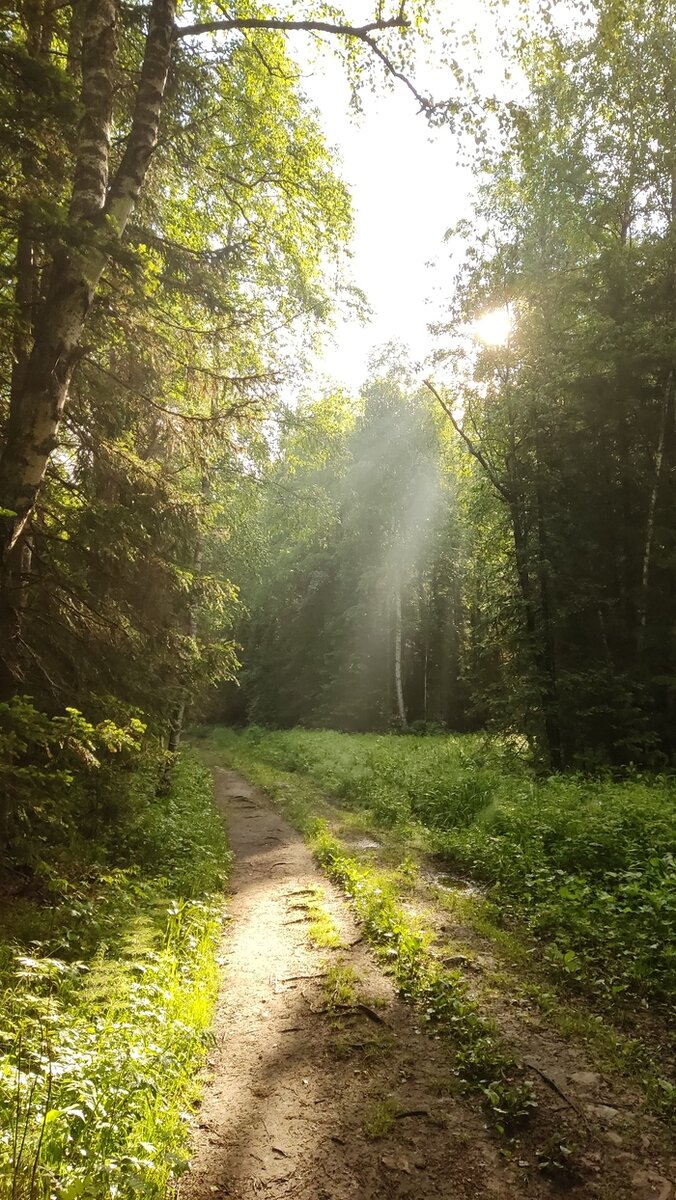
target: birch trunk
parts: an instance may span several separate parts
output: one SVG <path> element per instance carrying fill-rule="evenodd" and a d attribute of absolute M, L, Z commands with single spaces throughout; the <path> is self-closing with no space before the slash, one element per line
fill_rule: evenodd
<path fill-rule="evenodd" d="M 109 160 L 113 97 L 113 81 L 117 44 L 117 0 L 89 0 L 84 20 L 82 44 L 82 110 L 67 236 L 52 260 L 45 302 L 35 320 L 32 347 L 26 360 L 19 385 L 12 394 L 6 437 L 0 460 L 0 695 L 10 695 L 17 681 L 17 646 L 20 639 L 20 616 L 11 568 L 44 480 L 47 463 L 56 446 L 62 418 L 86 320 L 108 257 L 110 239 L 121 239 L 137 199 L 155 146 L 172 47 L 174 20 L 174 0 L 152 0 L 142 69 L 130 131 L 120 165 L 109 189 Z"/>
<path fill-rule="evenodd" d="M 398 715 L 402 729 L 408 729 L 408 724 L 403 692 L 402 675 L 402 620 L 401 587 L 398 582 L 395 591 L 395 650 L 394 663 L 395 685 Z"/>

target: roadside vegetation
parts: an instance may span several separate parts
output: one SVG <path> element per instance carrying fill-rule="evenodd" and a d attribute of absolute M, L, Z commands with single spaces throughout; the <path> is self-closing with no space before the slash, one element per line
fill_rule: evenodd
<path fill-rule="evenodd" d="M 505 1109 L 518 1110 L 523 1088 L 508 1045 L 502 1043 L 490 1015 L 501 995 L 518 996 L 559 1036 L 583 1043 L 600 1070 L 632 1079 L 642 1090 L 651 1109 L 669 1118 L 676 1104 L 668 1031 L 674 884 L 667 830 L 673 826 L 673 794 L 667 782 L 627 781 L 623 784 L 571 777 L 536 780 L 522 755 L 502 743 L 478 737 L 380 737 L 304 731 L 201 730 L 200 753 L 210 761 L 226 762 L 266 789 L 310 842 L 323 863 L 353 899 L 368 935 L 405 993 L 418 1003 L 433 994 L 426 1019 L 436 1020 L 437 991 L 448 989 L 461 1012 L 446 1020 L 446 1033 L 462 1057 L 464 1032 L 468 1034 L 469 1060 L 477 1051 L 484 1068 L 471 1081 L 494 1094 L 496 1121 L 508 1121 Z M 621 937 L 639 950 L 650 935 L 655 979 L 622 953 Z M 664 870 L 662 887 L 641 901 L 640 890 L 656 871 L 655 857 Z M 413 988 L 406 981 L 409 941 L 420 955 Z M 604 863 L 603 848 L 613 837 L 626 854 L 618 869 L 616 855 Z M 477 976 L 471 959 L 482 947 L 495 964 Z M 468 801 L 474 773 L 485 804 L 476 803 L 470 817 Z M 452 932 L 440 964 L 438 929 L 449 926 Z M 563 857 L 555 840 L 566 830 L 568 860 Z M 608 980 L 599 973 L 599 955 L 608 956 Z M 456 1069 L 457 1078 L 470 1081 L 471 1064 Z M 605 947 L 606 938 L 620 945 L 615 961 Z M 454 795 L 459 798 L 455 828 L 450 828 Z M 491 1086 L 507 1082 L 507 1096 Z M 440 796 L 448 797 L 445 822 Z M 611 986 L 611 970 L 623 986 Z M 585 912 L 583 886 L 591 899 Z M 635 802 L 636 793 L 644 799 L 642 810 Z"/>
<path fill-rule="evenodd" d="M 522 755 L 501 740 L 478 735 L 418 737 L 357 735 L 301 730 L 271 732 L 253 728 L 238 734 L 222 729 L 212 735 L 219 747 L 287 771 L 307 774 L 344 807 L 365 811 L 377 826 L 397 829 L 438 857 L 440 867 L 469 876 L 486 886 L 494 914 L 513 927 L 525 928 L 541 941 L 543 958 L 572 988 L 593 994 L 603 1001 L 668 1004 L 676 989 L 676 874 L 673 849 L 676 844 L 676 786 L 670 778 L 635 778 L 620 782 L 577 776 L 535 778 Z"/>
<path fill-rule="evenodd" d="M 50 1195 L 65 1200 L 86 1196 L 165 1197 L 170 1185 L 187 1166 L 188 1125 L 198 1093 L 196 1077 L 204 1060 L 216 990 L 215 948 L 222 922 L 222 886 L 228 861 L 222 824 L 213 807 L 210 775 L 189 756 L 180 760 L 166 794 L 155 796 L 156 775 L 149 767 L 138 773 L 120 773 L 118 799 L 124 796 L 127 821 L 100 837 L 86 837 L 67 826 L 72 807 L 61 810 L 62 830 L 69 834 L 48 853 L 39 837 L 33 848 L 37 863 L 4 874 L 0 942 L 0 1130 L 0 1196 L 5 1200 L 33 1200 Z M 104 766 L 99 781 L 103 796 L 110 781 Z"/>

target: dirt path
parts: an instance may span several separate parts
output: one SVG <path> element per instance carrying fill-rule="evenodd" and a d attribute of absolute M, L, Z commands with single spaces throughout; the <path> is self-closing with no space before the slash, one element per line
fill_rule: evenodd
<path fill-rule="evenodd" d="M 550 1183 L 515 1153 L 510 1159 L 487 1127 L 475 1100 L 456 1095 L 447 1048 L 416 1028 L 415 1012 L 400 1001 L 363 941 L 341 894 L 323 877 L 302 840 L 273 810 L 268 799 L 236 773 L 216 769 L 216 800 L 226 816 L 235 863 L 231 881 L 232 895 L 223 946 L 224 983 L 217 1010 L 211 1074 L 194 1139 L 193 1168 L 180 1185 L 180 1200 L 205 1200 L 212 1197 L 331 1200 L 384 1198 L 464 1200 L 542 1198 L 557 1194 Z M 671 1198 L 672 1192 L 646 1178 L 626 1190 L 615 1180 L 597 1175 L 574 1186 L 571 1193 L 586 1200 L 613 1200 L 619 1196 Z M 338 929 L 340 946 L 332 949 L 313 945 L 308 905 L 321 889 L 321 907 Z M 330 984 L 348 985 L 348 992 L 332 996 L 346 1006 L 331 1007 Z"/>

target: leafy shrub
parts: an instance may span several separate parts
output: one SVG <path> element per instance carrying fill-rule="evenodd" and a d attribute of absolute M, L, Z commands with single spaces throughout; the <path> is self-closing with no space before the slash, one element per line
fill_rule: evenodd
<path fill-rule="evenodd" d="M 220 927 L 220 897 L 214 895 L 227 864 L 222 824 L 214 811 L 208 775 L 189 756 L 181 759 L 167 798 L 140 807 L 114 850 L 123 867 L 90 861 L 78 879 L 73 861 L 62 875 L 53 864 L 38 868 L 43 903 L 25 900 L 6 906 L 0 926 L 0 984 L 4 985 L 0 1021 L 0 1200 L 36 1200 L 45 1196 L 68 1200 L 78 1197 L 165 1197 L 187 1163 L 187 1119 L 196 1095 L 195 1077 L 204 1056 L 216 987 L 215 946 Z"/>
<path fill-rule="evenodd" d="M 142 864 L 146 877 L 165 877 L 174 894 L 184 897 L 198 896 L 222 887 L 228 857 L 223 823 L 211 802 L 212 784 L 210 773 L 189 754 L 183 754 L 173 768 L 172 784 L 167 794 L 153 794 L 152 801 L 133 810 L 125 826 L 116 833 L 114 851 L 117 862 Z"/>
<path fill-rule="evenodd" d="M 93 726 L 76 709 L 68 708 L 62 716 L 50 716 L 36 709 L 28 697 L 19 697 L 0 705 L 0 831 L 8 863 L 35 866 L 56 849 L 78 839 L 95 836 L 121 817 L 130 804 L 130 794 L 152 785 L 157 764 L 146 749 L 142 757 L 141 739 L 146 727 L 132 716 L 124 727 L 107 720 Z"/>

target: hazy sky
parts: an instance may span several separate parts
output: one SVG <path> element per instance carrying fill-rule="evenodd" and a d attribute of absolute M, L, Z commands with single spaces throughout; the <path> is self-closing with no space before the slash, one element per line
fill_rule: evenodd
<path fill-rule="evenodd" d="M 373 311 L 372 321 L 364 327 L 356 320 L 338 324 L 333 347 L 328 343 L 318 370 L 354 388 L 363 381 L 370 350 L 393 338 L 408 344 L 415 358 L 423 358 L 432 346 L 426 325 L 438 316 L 451 289 L 452 271 L 448 246 L 443 245 L 444 232 L 467 212 L 468 198 L 475 183 L 467 169 L 457 166 L 457 141 L 450 129 L 431 130 L 417 108 L 416 100 L 403 85 L 363 97 L 364 114 L 356 118 L 350 114 L 348 87 L 340 64 L 327 52 L 318 64 L 305 65 L 304 89 L 317 107 L 329 143 L 335 147 L 342 162 L 341 173 L 352 193 L 355 216 L 353 272 L 356 284 L 365 291 Z M 415 79 L 423 93 L 432 88 L 436 97 L 450 96 L 456 89 L 449 70 L 435 66 L 432 46 L 432 65 L 424 66 Z M 484 19 L 481 52 L 485 61 L 495 56 L 491 30 Z M 490 67 L 488 75 L 492 85 L 500 72 Z M 471 20 L 481 16 L 475 6 Z"/>
<path fill-rule="evenodd" d="M 432 319 L 430 301 L 443 280 L 448 291 L 449 271 L 428 264 L 442 255 L 447 264 L 449 256 L 443 245 L 443 234 L 464 210 L 469 182 L 454 165 L 453 137 L 447 128 L 431 135 L 426 122 L 416 111 L 415 99 L 402 88 L 389 95 L 365 98 L 365 112 L 357 124 L 347 114 L 348 90 L 337 68 L 333 71 L 309 81 L 308 88 L 319 107 L 329 140 L 338 147 L 342 160 L 342 173 L 352 193 L 355 217 L 352 265 L 355 281 L 365 291 L 374 314 L 370 324 L 362 328 L 356 320 L 339 326 L 335 333 L 336 347 L 327 346 L 323 363 L 324 371 L 353 386 L 363 380 L 368 354 L 374 346 L 393 338 L 407 342 L 416 356 L 424 356 L 430 346 L 425 324 Z"/>

